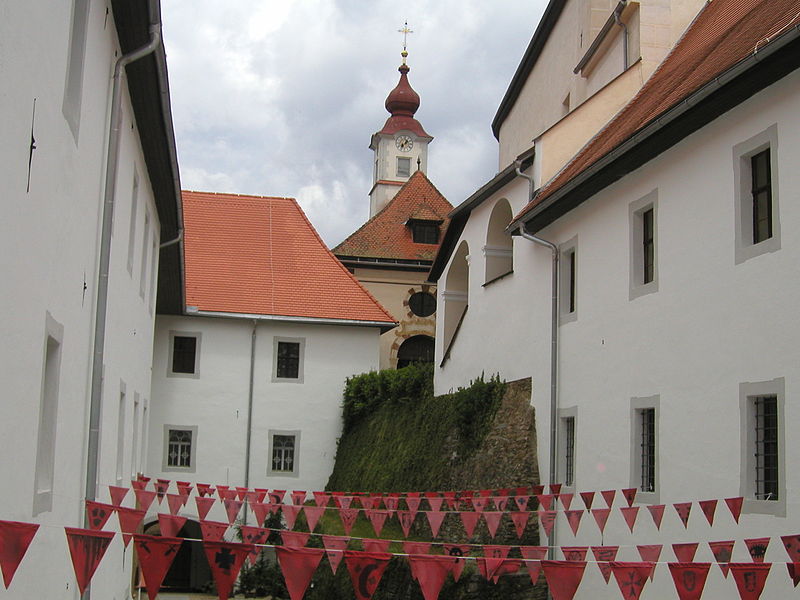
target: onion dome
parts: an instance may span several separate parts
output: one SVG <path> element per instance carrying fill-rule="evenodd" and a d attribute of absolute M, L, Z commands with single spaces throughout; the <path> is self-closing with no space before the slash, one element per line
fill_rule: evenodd
<path fill-rule="evenodd" d="M 413 117 L 420 105 L 420 98 L 410 85 L 407 75 L 410 69 L 406 63 L 407 52 L 404 50 L 401 54 L 403 58 L 403 62 L 399 68 L 400 76 L 399 82 L 386 98 L 385 105 L 386 110 L 391 114 L 380 133 L 392 134 L 402 129 L 409 130 L 421 137 L 431 138 L 424 130 L 419 122 Z"/>

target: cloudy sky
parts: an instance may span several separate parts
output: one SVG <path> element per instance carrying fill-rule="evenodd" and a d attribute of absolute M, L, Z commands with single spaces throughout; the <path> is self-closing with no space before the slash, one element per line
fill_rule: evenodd
<path fill-rule="evenodd" d="M 372 172 L 372 152 L 368 147 L 371 134 L 380 129 L 387 116 L 384 99 L 398 81 L 403 37 L 398 31 L 406 20 L 414 32 L 408 36 L 410 82 L 422 99 L 416 117 L 435 139 L 430 146 L 428 176 L 454 206 L 462 201 L 497 172 L 497 147 L 489 125 L 546 4 L 546 0 L 241 0 L 163 0 L 162 13 L 182 185 L 183 189 L 296 197 L 327 244 L 336 245 L 367 219 Z"/>

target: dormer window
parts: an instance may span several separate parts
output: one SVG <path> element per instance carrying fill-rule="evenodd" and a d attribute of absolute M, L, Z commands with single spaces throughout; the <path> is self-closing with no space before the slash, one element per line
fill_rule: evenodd
<path fill-rule="evenodd" d="M 435 244 L 439 243 L 439 229 L 440 221 L 417 219 L 411 219 L 406 223 L 411 229 L 414 243 Z"/>

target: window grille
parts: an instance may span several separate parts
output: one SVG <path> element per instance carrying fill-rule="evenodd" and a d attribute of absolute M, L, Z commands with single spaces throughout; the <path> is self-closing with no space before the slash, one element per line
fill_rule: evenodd
<path fill-rule="evenodd" d="M 439 234 L 439 228 L 438 223 L 431 221 L 414 221 L 412 227 L 413 243 L 438 244 Z"/>
<path fill-rule="evenodd" d="M 169 467 L 183 467 L 187 468 L 192 466 L 192 430 L 169 430 L 169 435 L 167 465 Z"/>
<path fill-rule="evenodd" d="M 753 212 L 753 244 L 758 243 L 772 237 L 772 200 L 770 154 L 769 147 L 767 149 L 752 156 L 751 161 Z"/>
<path fill-rule="evenodd" d="M 777 396 L 760 396 L 753 400 L 755 412 L 755 495 L 757 499 L 775 501 L 779 499 L 778 474 L 779 462 Z"/>
<path fill-rule="evenodd" d="M 180 373 L 195 374 L 195 365 L 197 342 L 197 337 L 181 336 L 173 336 L 173 350 L 172 373 Z"/>
<path fill-rule="evenodd" d="M 300 352 L 300 342 L 278 342 L 277 359 L 277 365 L 276 374 L 277 378 L 297 379 L 299 376 Z"/>
<path fill-rule="evenodd" d="M 651 283 L 654 279 L 654 248 L 654 210 L 651 208 L 642 213 L 642 237 L 643 251 L 642 255 L 643 261 L 643 284 Z"/>
<path fill-rule="evenodd" d="M 575 417 L 568 417 L 563 419 L 564 428 L 565 444 L 564 448 L 565 452 L 564 457 L 564 485 L 570 488 L 574 483 L 574 468 L 575 464 L 574 460 L 575 452 Z"/>
<path fill-rule="evenodd" d="M 295 441 L 295 436 L 279 435 L 273 435 L 272 463 L 272 471 L 292 472 L 294 467 Z"/>
<path fill-rule="evenodd" d="M 644 492 L 655 492 L 656 460 L 655 408 L 647 408 L 640 411 L 641 429 L 641 473 L 640 490 Z"/>

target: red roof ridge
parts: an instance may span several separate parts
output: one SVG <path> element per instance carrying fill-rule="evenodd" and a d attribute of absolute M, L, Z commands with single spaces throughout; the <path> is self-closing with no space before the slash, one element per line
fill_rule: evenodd
<path fill-rule="evenodd" d="M 295 198 L 286 196 L 267 196 L 247 194 L 222 192 L 215 192 L 195 190 L 188 190 L 184 189 L 180 192 L 185 193 L 208 196 L 232 197 L 236 197 L 254 199 L 283 200 L 290 200 L 294 202 Z"/>

